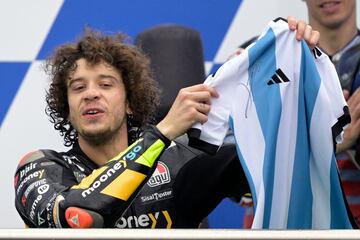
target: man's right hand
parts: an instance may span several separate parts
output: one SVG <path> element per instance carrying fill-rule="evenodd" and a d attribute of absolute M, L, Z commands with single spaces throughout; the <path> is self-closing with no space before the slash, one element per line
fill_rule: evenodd
<path fill-rule="evenodd" d="M 180 90 L 173 104 L 165 118 L 157 124 L 157 128 L 170 140 L 172 140 L 181 135 L 185 133 L 194 123 L 198 122 L 203 124 L 208 120 L 207 116 L 210 110 L 211 100 L 212 97 L 218 97 L 218 94 L 214 88 L 209 86 L 205 84 L 200 84 L 192 86 Z"/>

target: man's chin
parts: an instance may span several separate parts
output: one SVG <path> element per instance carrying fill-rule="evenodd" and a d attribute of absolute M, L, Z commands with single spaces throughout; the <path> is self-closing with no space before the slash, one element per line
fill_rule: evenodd
<path fill-rule="evenodd" d="M 84 131 L 80 134 L 85 141 L 92 145 L 99 145 L 103 144 L 113 137 L 110 131 L 98 130 L 92 130 L 90 131 Z"/>
<path fill-rule="evenodd" d="M 328 28 L 333 29 L 337 29 L 342 26 L 345 21 L 345 17 L 343 16 L 333 15 L 331 16 L 327 16 L 322 19 L 322 24 Z"/>

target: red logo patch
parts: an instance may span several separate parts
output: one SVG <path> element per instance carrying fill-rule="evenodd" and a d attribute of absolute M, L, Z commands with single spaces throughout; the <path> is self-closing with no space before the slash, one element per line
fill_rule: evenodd
<path fill-rule="evenodd" d="M 170 182 L 171 180 L 170 172 L 169 171 L 168 167 L 164 163 L 159 161 L 157 166 L 153 174 L 150 178 L 147 183 L 148 186 L 153 187 L 159 186 Z"/>

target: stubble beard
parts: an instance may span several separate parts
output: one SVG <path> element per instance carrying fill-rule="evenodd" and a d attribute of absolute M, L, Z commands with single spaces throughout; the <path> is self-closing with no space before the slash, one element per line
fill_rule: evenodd
<path fill-rule="evenodd" d="M 84 131 L 80 134 L 85 141 L 89 144 L 93 146 L 98 146 L 106 144 L 111 141 L 114 137 L 114 133 L 111 131 L 96 132 L 96 133 Z"/>
<path fill-rule="evenodd" d="M 83 130 L 78 134 L 90 145 L 96 147 L 103 145 L 109 144 L 115 140 L 117 138 L 121 131 L 122 124 L 120 124 L 114 129 L 109 128 L 96 131 L 91 131 Z"/>

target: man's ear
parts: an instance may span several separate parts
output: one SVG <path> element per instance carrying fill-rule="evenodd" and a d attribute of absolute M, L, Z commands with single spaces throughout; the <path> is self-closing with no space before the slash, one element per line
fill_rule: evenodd
<path fill-rule="evenodd" d="M 68 122 L 72 123 L 71 122 L 70 113 L 68 113 L 67 116 L 67 118 L 66 118 Z"/>
<path fill-rule="evenodd" d="M 130 105 L 128 101 L 126 101 L 126 112 L 129 116 L 129 114 L 133 114 L 133 112 L 131 108 L 130 109 Z"/>

